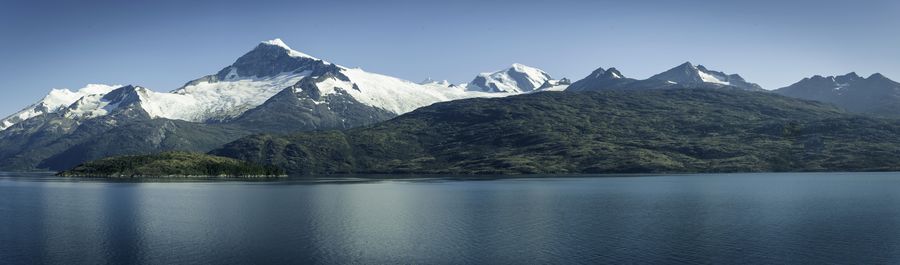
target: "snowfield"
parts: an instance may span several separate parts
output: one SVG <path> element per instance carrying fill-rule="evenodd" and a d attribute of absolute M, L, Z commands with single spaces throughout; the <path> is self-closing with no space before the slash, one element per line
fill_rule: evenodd
<path fill-rule="evenodd" d="M 121 86 L 121 85 L 90 84 L 80 89 L 73 91 L 66 89 L 53 89 L 43 98 L 37 102 L 6 118 L 0 121 L 0 130 L 5 130 L 15 124 L 40 115 L 50 113 L 56 113 L 70 106 L 83 97 L 93 95 L 100 95 L 105 94 Z"/>

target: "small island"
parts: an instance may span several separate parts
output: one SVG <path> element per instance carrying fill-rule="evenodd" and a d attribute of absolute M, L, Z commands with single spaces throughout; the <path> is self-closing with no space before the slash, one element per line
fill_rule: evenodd
<path fill-rule="evenodd" d="M 266 178 L 287 177 L 284 171 L 277 167 L 268 165 L 261 165 L 234 159 L 198 153 L 177 151 L 173 151 L 155 154 L 119 156 L 92 161 L 79 165 L 72 169 L 60 172 L 56 175 L 64 177 L 107 178 Z"/>

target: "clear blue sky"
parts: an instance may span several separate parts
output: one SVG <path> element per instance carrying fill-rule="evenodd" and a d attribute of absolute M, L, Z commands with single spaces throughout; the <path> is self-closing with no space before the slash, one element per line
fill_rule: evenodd
<path fill-rule="evenodd" d="M 628 77 L 645 78 L 688 60 L 730 73 L 737 73 L 772 90 L 815 74 L 832 75 L 856 71 L 863 76 L 878 72 L 900 80 L 900 4 L 895 0 L 851 1 L 704 1 L 694 0 L 672 1 L 304 1 L 38 1 L 2 0 L 0 8 L 0 116 L 5 116 L 42 97 L 51 88 L 79 88 L 88 83 L 139 84 L 161 92 L 171 90 L 194 78 L 217 72 L 263 40 L 279 37 L 299 51 L 343 65 L 417 81 L 428 77 L 460 83 L 469 81 L 476 73 L 501 69 L 515 62 L 542 68 L 556 77 L 582 78 L 597 67 L 617 67 Z"/>

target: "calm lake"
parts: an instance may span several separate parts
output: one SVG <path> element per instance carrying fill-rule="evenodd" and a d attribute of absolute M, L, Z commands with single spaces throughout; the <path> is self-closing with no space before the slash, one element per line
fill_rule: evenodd
<path fill-rule="evenodd" d="M 900 173 L 826 173 L 724 174 L 483 180 L 401 180 L 338 183 L 291 180 L 268 182 L 212 181 L 186 182 L 125 182 L 63 179 L 45 176 L 6 173 L 0 176 L 0 264 L 275 264 L 298 263 L 342 264 L 473 264 L 620 263 L 703 264 L 900 264 Z"/>

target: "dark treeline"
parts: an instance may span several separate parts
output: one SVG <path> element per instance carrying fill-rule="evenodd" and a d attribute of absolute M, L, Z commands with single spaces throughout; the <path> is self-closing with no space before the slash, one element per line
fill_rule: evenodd
<path fill-rule="evenodd" d="M 61 172 L 60 176 L 105 177 L 142 177 L 165 176 L 199 176 L 222 177 L 252 177 L 281 176 L 285 175 L 284 171 L 275 166 L 250 163 L 233 159 L 188 152 L 165 152 L 160 154 L 146 155 L 122 156 L 98 160 L 85 163 L 67 171 Z"/>

